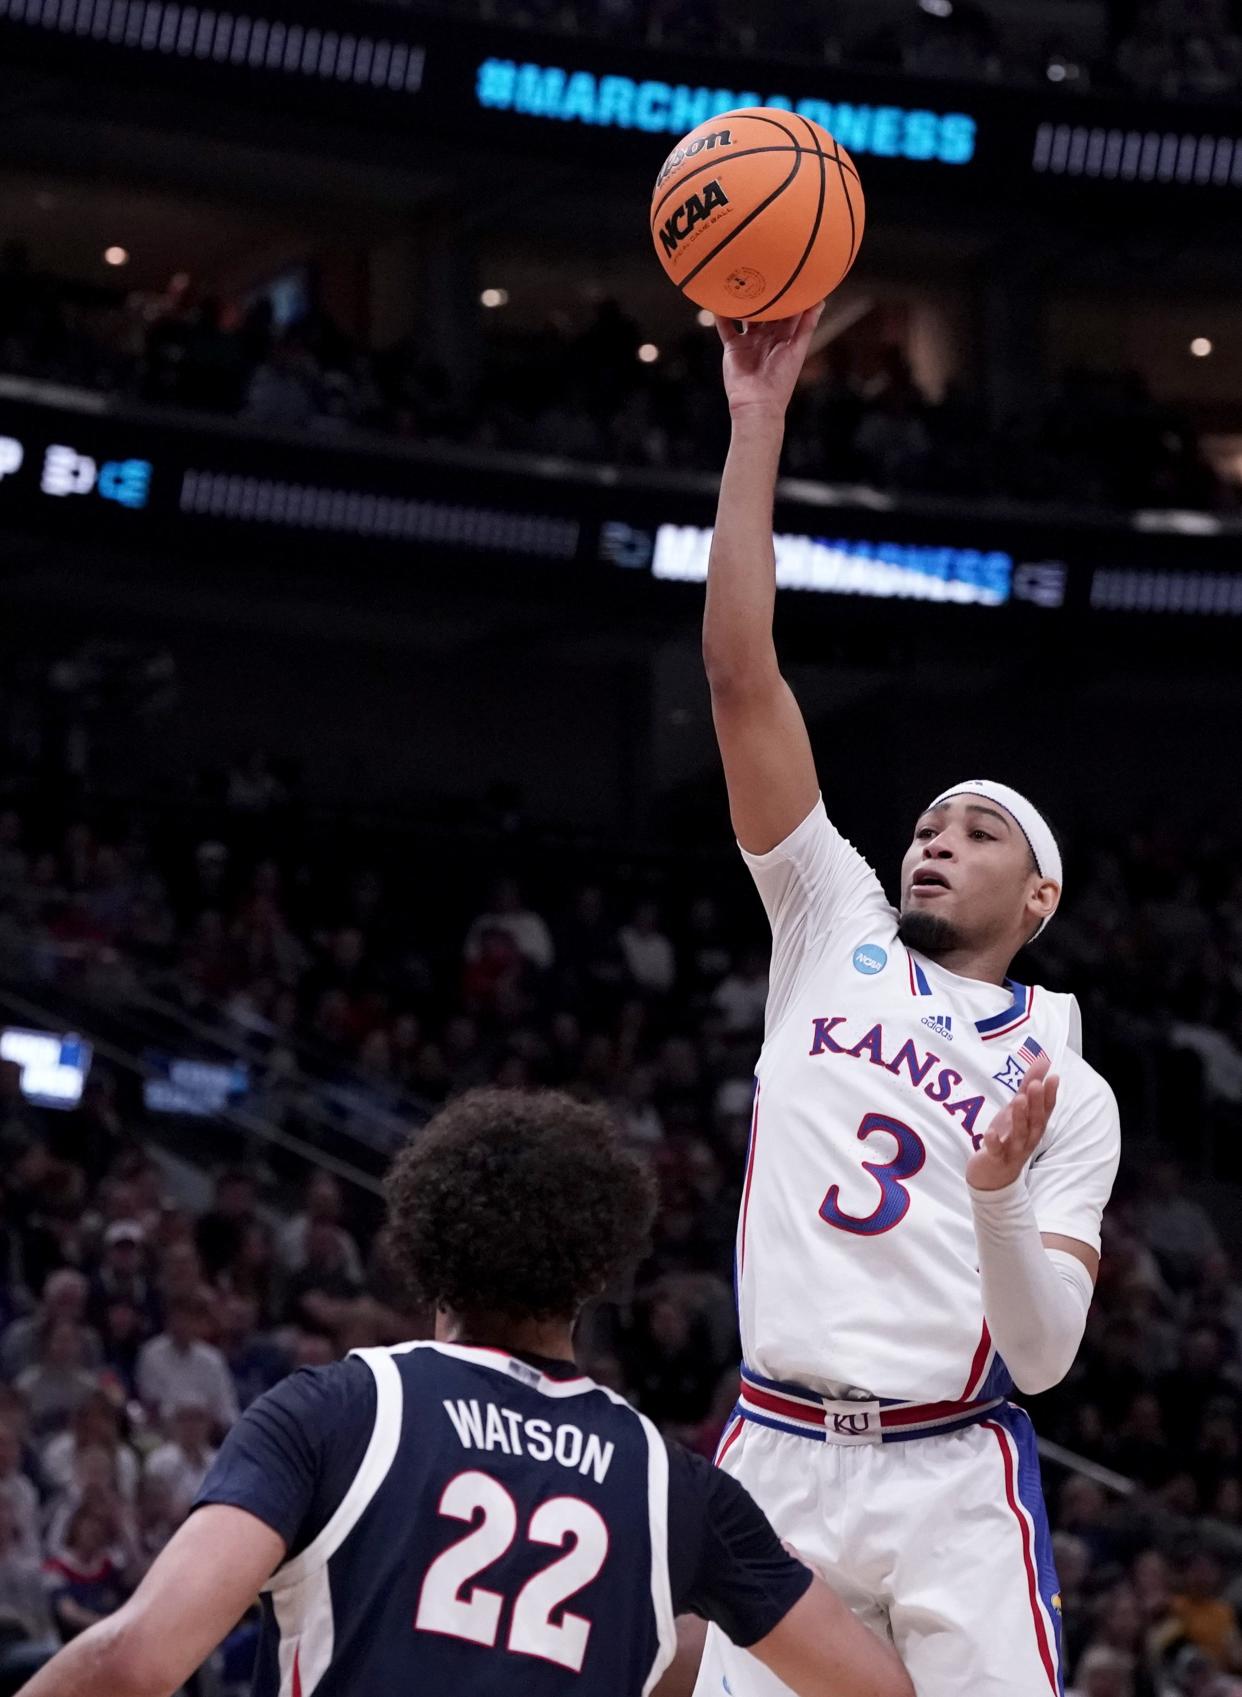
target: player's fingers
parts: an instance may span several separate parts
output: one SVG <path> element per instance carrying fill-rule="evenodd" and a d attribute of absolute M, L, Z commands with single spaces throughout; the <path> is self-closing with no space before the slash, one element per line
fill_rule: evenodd
<path fill-rule="evenodd" d="M 1011 1106 L 1012 1135 L 1008 1141 L 1012 1145 L 1023 1145 L 1028 1134 L 1030 1109 L 1028 1093 L 1024 1092 L 1016 1096 Z"/>
<path fill-rule="evenodd" d="M 726 348 L 734 344 L 745 332 L 745 326 L 716 314 L 715 319 L 716 328 L 722 342 Z"/>
<path fill-rule="evenodd" d="M 792 344 L 803 346 L 808 343 L 823 312 L 824 303 L 822 302 L 806 310 L 789 321 L 791 327 L 788 339 Z"/>
<path fill-rule="evenodd" d="M 1020 1096 L 1016 1096 L 1001 1116 L 1005 1122 L 1001 1134 L 1001 1147 L 1008 1147 L 1015 1137 L 1021 1137 L 1021 1131 L 1027 1122 L 1027 1106 Z"/>
<path fill-rule="evenodd" d="M 1045 1085 L 1042 1079 L 1031 1080 L 1025 1099 L 1027 1111 L 1027 1126 L 1029 1139 L 1033 1141 L 1041 1134 L 1046 1121 L 1047 1114 Z"/>
<path fill-rule="evenodd" d="M 1033 1102 L 1032 1109 L 1033 1123 L 1037 1122 L 1037 1135 L 1033 1140 L 1037 1142 L 1046 1129 L 1056 1103 L 1059 1079 L 1050 1077 L 1036 1084 L 1037 1096 L 1033 1093 Z"/>

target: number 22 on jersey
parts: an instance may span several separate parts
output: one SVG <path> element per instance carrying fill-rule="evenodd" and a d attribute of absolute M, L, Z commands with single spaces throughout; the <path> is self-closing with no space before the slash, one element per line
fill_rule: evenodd
<path fill-rule="evenodd" d="M 897 1151 L 889 1160 L 863 1160 L 861 1165 L 875 1180 L 880 1189 L 874 1207 L 868 1215 L 855 1215 L 845 1212 L 840 1205 L 840 1186 L 834 1183 L 829 1188 L 819 1209 L 820 1216 L 829 1226 L 861 1236 L 877 1236 L 893 1228 L 905 1217 L 910 1205 L 910 1193 L 903 1182 L 917 1174 L 925 1164 L 926 1150 L 923 1141 L 910 1126 L 886 1114 L 872 1112 L 865 1115 L 858 1128 L 857 1138 L 864 1142 L 877 1133 L 884 1133 L 896 1141 Z"/>
<path fill-rule="evenodd" d="M 496 1646 L 505 1599 L 499 1592 L 469 1583 L 508 1552 L 518 1533 L 518 1507 L 508 1490 L 493 1477 L 476 1470 L 457 1474 L 443 1489 L 438 1511 L 441 1516 L 473 1524 L 470 1532 L 442 1552 L 429 1566 L 422 1585 L 415 1621 L 415 1629 L 464 1639 L 490 1649 Z M 565 1610 L 557 1624 L 552 1617 L 567 1601 L 597 1578 L 607 1557 L 609 1542 L 606 1524 L 595 1508 L 579 1498 L 564 1496 L 545 1500 L 532 1514 L 525 1534 L 528 1542 L 569 1550 L 526 1581 L 514 1600 L 506 1647 L 510 1652 L 538 1657 L 579 1673 L 585 1658 L 592 1623 Z"/>

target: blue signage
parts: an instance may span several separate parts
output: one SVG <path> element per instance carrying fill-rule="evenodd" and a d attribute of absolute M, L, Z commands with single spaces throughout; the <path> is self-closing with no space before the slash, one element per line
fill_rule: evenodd
<path fill-rule="evenodd" d="M 722 112 L 759 105 L 797 112 L 826 128 L 851 154 L 958 166 L 968 164 L 975 155 L 977 124 L 973 115 L 885 104 L 831 102 L 811 97 L 793 101 L 787 95 L 674 83 L 515 61 L 492 57 L 478 64 L 475 89 L 479 107 L 543 119 L 650 133 L 681 135 Z"/>

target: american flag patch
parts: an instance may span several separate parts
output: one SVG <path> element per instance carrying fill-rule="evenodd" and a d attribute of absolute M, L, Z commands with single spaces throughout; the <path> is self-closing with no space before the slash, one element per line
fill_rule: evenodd
<path fill-rule="evenodd" d="M 1027 1037 L 1016 1053 L 1019 1060 L 1028 1065 L 1045 1056 L 1045 1052 L 1033 1037 Z"/>

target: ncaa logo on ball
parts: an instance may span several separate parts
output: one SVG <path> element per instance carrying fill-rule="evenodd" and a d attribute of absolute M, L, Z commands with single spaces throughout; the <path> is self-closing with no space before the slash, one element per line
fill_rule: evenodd
<path fill-rule="evenodd" d="M 699 224 L 715 222 L 712 213 L 729 206 L 729 198 L 718 180 L 713 179 L 698 192 L 693 193 L 673 212 L 659 232 L 660 241 L 667 256 L 673 255 L 679 244 L 687 239 Z"/>
<path fill-rule="evenodd" d="M 887 963 L 887 952 L 879 945 L 865 945 L 855 950 L 853 957 L 853 967 L 859 972 L 866 975 L 875 975 L 882 971 Z"/>

